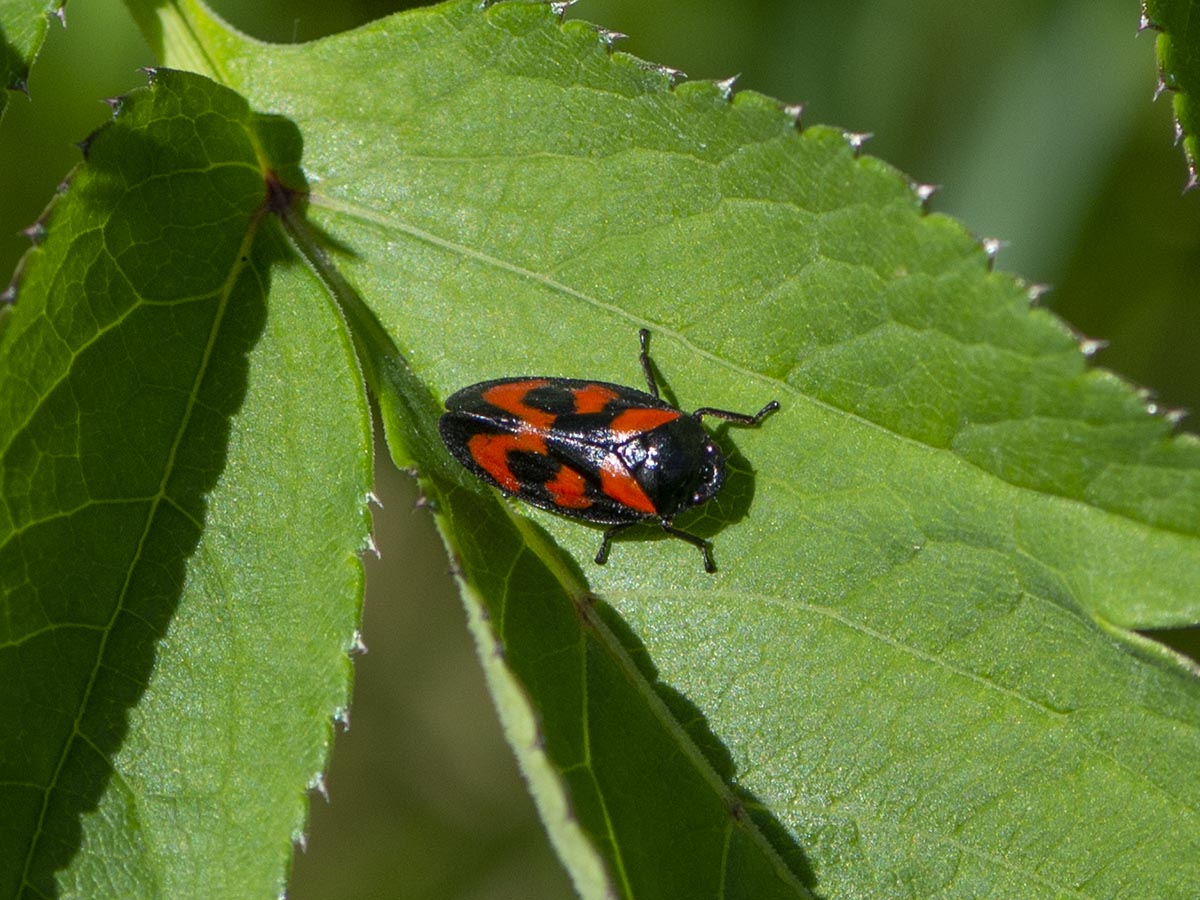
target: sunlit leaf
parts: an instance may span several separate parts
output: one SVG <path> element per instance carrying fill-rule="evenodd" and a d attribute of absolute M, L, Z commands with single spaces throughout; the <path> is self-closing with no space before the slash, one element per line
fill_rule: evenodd
<path fill-rule="evenodd" d="M 927 212 L 910 181 L 830 128 L 797 129 L 792 112 L 770 98 L 709 83 L 675 85 L 671 73 L 610 51 L 603 33 L 576 21 L 562 26 L 549 5 L 463 1 L 405 14 L 313 44 L 276 48 L 246 41 L 188 2 L 158 8 L 168 63 L 205 66 L 261 111 L 286 117 L 302 137 L 309 206 L 286 209 L 293 242 L 347 315 L 397 463 L 416 466 L 439 514 L 501 715 L 557 848 L 584 896 L 904 897 L 1197 895 L 1200 851 L 1200 690 L 1193 669 L 1127 629 L 1195 623 L 1200 616 L 1200 442 L 1173 431 L 1127 383 L 1088 367 L 1077 338 L 1010 277 L 991 273 L 987 253 L 956 222 Z M 607 568 L 593 565 L 598 531 L 499 499 L 450 461 L 435 434 L 441 399 L 469 382 L 508 375 L 550 374 L 638 384 L 637 328 L 652 330 L 654 358 L 669 396 L 681 405 L 753 410 L 776 398 L 783 409 L 757 429 L 719 429 L 732 472 L 721 498 L 679 524 L 712 539 L 720 571 L 707 576 L 694 549 L 649 527 L 615 544 Z M 284 300 L 273 277 L 269 323 Z M 326 406 L 314 442 L 338 417 Z M 78 868 L 106 858 L 85 846 Z"/>

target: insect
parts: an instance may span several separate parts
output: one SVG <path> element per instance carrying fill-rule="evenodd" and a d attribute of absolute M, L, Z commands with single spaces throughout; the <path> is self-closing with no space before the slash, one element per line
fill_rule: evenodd
<path fill-rule="evenodd" d="M 706 416 L 753 427 L 780 405 L 774 400 L 752 415 L 705 407 L 688 414 L 661 400 L 648 354 L 649 331 L 640 330 L 640 362 L 649 392 L 605 382 L 549 377 L 512 377 L 482 382 L 461 389 L 448 398 L 438 429 L 448 450 L 467 470 L 506 493 L 538 507 L 573 518 L 608 526 L 594 561 L 605 564 L 613 537 L 633 525 L 654 519 L 665 532 L 699 547 L 707 573 L 716 569 L 708 541 L 673 526 L 673 519 L 687 509 L 705 503 L 718 493 L 725 479 L 725 456 L 700 422 Z"/>

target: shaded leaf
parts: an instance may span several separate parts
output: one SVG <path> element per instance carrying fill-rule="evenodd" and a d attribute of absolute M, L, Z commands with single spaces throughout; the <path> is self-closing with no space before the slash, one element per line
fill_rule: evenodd
<path fill-rule="evenodd" d="M 3 78 L 3 88 L 0 92 L 0 118 L 1 122 L 9 99 L 9 91 L 26 91 L 30 69 L 44 40 L 48 21 L 51 16 L 61 17 L 65 0 L 52 0 L 48 3 L 44 0 L 0 0 L 0 74 Z"/>
<path fill-rule="evenodd" d="M 264 210 L 266 165 L 295 180 L 295 132 L 254 114 L 233 92 L 193 75 L 165 71 L 126 99 L 114 119 L 90 139 L 86 160 L 44 218 L 45 241 L 23 260 L 16 303 L 0 343 L 0 599 L 0 701 L 21 726 L 0 732 L 0 799 L 7 837 L 0 845 L 0 894 L 7 896 L 264 896 L 279 893 L 306 810 L 304 792 L 326 762 L 334 712 L 346 704 L 361 581 L 356 555 L 367 537 L 363 508 L 369 473 L 369 433 L 360 384 L 341 323 L 304 268 L 287 263 L 284 242 Z"/>

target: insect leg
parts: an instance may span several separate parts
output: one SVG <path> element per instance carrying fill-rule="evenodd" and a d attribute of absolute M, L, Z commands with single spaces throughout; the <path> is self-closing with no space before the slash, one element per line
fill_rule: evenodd
<path fill-rule="evenodd" d="M 779 409 L 779 401 L 771 401 L 755 414 L 751 415 L 713 408 L 700 408 L 693 412 L 692 416 L 698 420 L 705 416 L 710 416 L 746 425 L 756 425 L 767 415 Z"/>
<path fill-rule="evenodd" d="M 652 372 L 651 365 L 648 353 L 649 330 L 644 328 L 639 331 L 639 336 L 641 348 L 640 355 L 640 361 L 647 383 L 650 394 L 656 398 L 659 398 L 659 390 L 656 381 Z"/>
<path fill-rule="evenodd" d="M 676 537 L 692 544 L 701 550 L 705 571 L 710 574 L 717 570 L 712 556 L 710 544 L 705 540 L 697 536 L 675 528 L 668 519 L 660 519 L 660 525 L 664 531 Z"/>
<path fill-rule="evenodd" d="M 636 523 L 620 523 L 609 528 L 604 532 L 601 545 L 596 554 L 595 559 L 596 564 L 602 565 L 606 563 L 608 557 L 611 541 L 614 536 Z"/>

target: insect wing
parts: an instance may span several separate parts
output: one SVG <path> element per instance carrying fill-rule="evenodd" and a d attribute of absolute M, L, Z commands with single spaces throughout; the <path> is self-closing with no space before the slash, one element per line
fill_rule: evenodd
<path fill-rule="evenodd" d="M 518 378 L 486 382 L 465 388 L 450 397 L 440 427 L 446 446 L 465 467 L 502 490 L 539 507 L 597 523 L 614 524 L 633 522 L 658 514 L 654 503 L 644 492 L 621 455 L 621 442 L 639 431 L 679 417 L 681 413 L 659 399 L 634 389 L 600 382 L 545 378 Z"/>

